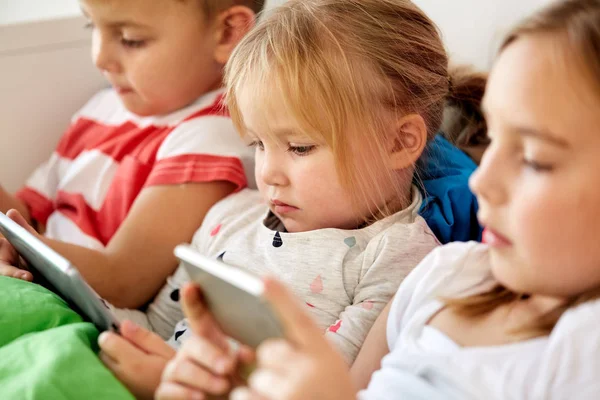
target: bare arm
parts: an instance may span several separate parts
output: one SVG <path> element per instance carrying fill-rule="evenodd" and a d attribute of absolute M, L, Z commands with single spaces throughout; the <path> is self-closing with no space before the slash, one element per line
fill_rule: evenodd
<path fill-rule="evenodd" d="M 5 213 L 11 209 L 15 209 L 26 219 L 28 223 L 32 222 L 29 210 L 25 203 L 20 200 L 13 195 L 8 192 L 2 187 L 0 185 L 0 212 Z"/>
<path fill-rule="evenodd" d="M 212 182 L 180 185 L 151 187 L 143 190 L 134 203 L 128 215 L 114 236 L 102 252 L 54 240 L 44 239 L 49 245 L 76 265 L 84 277 L 101 296 L 116 306 L 123 308 L 138 308 L 153 298 L 177 265 L 173 250 L 177 244 L 190 241 L 194 233 L 200 226 L 208 210 L 218 201 L 234 191 L 235 185 L 229 182 Z"/>
<path fill-rule="evenodd" d="M 392 302 L 390 301 L 378 317 L 370 330 L 360 351 L 350 371 L 351 377 L 356 389 L 361 390 L 366 389 L 373 373 L 381 368 L 381 359 L 390 351 L 387 344 L 386 332 L 387 322 Z"/>

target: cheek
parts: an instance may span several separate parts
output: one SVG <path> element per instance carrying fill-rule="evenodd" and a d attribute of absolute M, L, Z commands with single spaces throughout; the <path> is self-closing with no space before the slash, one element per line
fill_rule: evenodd
<path fill-rule="evenodd" d="M 127 77 L 131 84 L 143 95 L 152 97 L 157 97 L 158 93 L 162 93 L 169 76 L 162 66 L 163 60 L 157 59 L 157 57 L 151 53 L 145 54 L 131 54 L 127 56 L 126 60 L 127 65 L 126 69 Z"/>
<path fill-rule="evenodd" d="M 549 245 L 558 240 L 557 235 L 560 236 L 557 221 L 564 216 L 564 209 L 560 201 L 552 191 L 534 189 L 532 190 L 522 190 L 519 195 L 519 199 L 513 199 L 510 213 L 508 217 L 518 244 L 528 249 L 528 253 L 537 253 L 542 252 Z"/>
<path fill-rule="evenodd" d="M 600 218 L 582 210 L 598 208 L 585 200 L 586 196 L 575 197 L 572 193 L 582 193 L 585 191 L 564 185 L 561 189 L 554 186 L 554 190 L 543 190 L 536 188 L 522 192 L 518 208 L 514 207 L 510 217 L 518 244 L 530 263 L 550 265 L 565 265 L 580 257 L 582 253 L 599 252 L 595 249 L 599 248 L 592 237 L 598 238 L 600 234 Z"/>
<path fill-rule="evenodd" d="M 255 160 L 254 175 L 255 181 L 257 185 L 257 188 L 262 191 L 266 186 L 262 179 L 262 177 L 261 173 L 263 165 L 263 161 L 261 155 L 258 151 L 255 151 Z"/>
<path fill-rule="evenodd" d="M 296 187 L 302 189 L 302 191 L 311 195 L 324 198 L 335 196 L 342 191 L 341 184 L 332 160 L 326 159 L 322 159 L 313 161 L 295 169 L 293 173 L 293 178 L 296 183 Z"/>
<path fill-rule="evenodd" d="M 133 50 L 127 55 L 128 59 L 130 79 L 136 80 L 139 84 L 143 84 L 148 92 L 157 94 L 166 92 L 167 93 L 174 88 L 182 86 L 182 83 L 187 82 L 188 87 L 194 78 L 187 73 L 189 60 L 181 59 L 180 54 L 182 50 L 178 48 L 169 48 L 169 44 L 166 40 L 161 42 L 151 44 L 146 48 L 138 51 Z"/>

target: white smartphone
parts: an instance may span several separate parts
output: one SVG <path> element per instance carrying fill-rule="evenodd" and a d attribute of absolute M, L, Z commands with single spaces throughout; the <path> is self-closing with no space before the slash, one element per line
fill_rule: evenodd
<path fill-rule="evenodd" d="M 66 301 L 87 320 L 93 323 L 101 332 L 108 330 L 118 332 L 119 326 L 119 320 L 110 310 L 104 301 L 98 295 L 85 281 L 76 268 L 70 262 L 4 214 L 0 212 L 0 232 L 12 245 L 28 264 L 36 278 L 42 277 L 46 286 L 60 296 Z"/>
<path fill-rule="evenodd" d="M 180 245 L 175 248 L 175 254 L 182 263 L 192 281 L 200 285 L 209 308 L 225 334 L 239 342 L 254 348 L 268 338 L 284 338 L 282 325 L 270 305 L 263 297 L 264 287 L 262 280 L 258 277 L 248 272 L 202 255 L 188 245 Z"/>

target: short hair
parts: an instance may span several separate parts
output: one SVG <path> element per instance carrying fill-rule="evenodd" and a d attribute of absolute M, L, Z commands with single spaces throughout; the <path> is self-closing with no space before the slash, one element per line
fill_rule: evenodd
<path fill-rule="evenodd" d="M 266 0 L 201 0 L 202 6 L 205 13 L 208 18 L 212 18 L 212 17 L 220 12 L 237 5 L 245 6 L 249 8 L 257 14 L 259 14 L 264 8 Z"/>

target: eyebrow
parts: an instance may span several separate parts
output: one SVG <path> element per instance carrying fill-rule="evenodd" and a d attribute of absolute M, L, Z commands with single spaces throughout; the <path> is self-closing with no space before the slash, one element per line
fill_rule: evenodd
<path fill-rule="evenodd" d="M 522 136 L 529 137 L 546 141 L 558 146 L 562 148 L 568 148 L 569 144 L 564 140 L 555 136 L 555 135 L 551 133 L 546 131 L 542 131 L 526 127 L 520 127 L 518 126 L 514 129 Z"/>
<path fill-rule="evenodd" d="M 307 136 L 301 133 L 297 132 L 296 132 L 290 129 L 276 129 L 271 132 L 272 136 L 279 137 L 290 137 Z M 251 129 L 247 127 L 246 128 L 246 132 L 250 134 L 255 136 L 259 136 L 258 134 Z"/>
<path fill-rule="evenodd" d="M 108 26 L 112 28 L 120 29 L 121 28 L 147 28 L 147 26 L 142 24 L 137 23 L 133 21 L 124 20 L 122 21 L 115 21 L 105 24 Z M 89 16 L 83 8 L 80 8 L 82 13 L 83 14 L 85 18 L 89 19 L 90 17 Z"/>
<path fill-rule="evenodd" d="M 111 22 L 107 24 L 109 26 L 115 28 L 147 28 L 147 26 L 142 24 L 137 23 L 132 21 L 114 21 L 116 22 Z"/>
<path fill-rule="evenodd" d="M 529 137 L 549 142 L 559 147 L 564 148 L 568 148 L 569 144 L 565 140 L 558 137 L 552 133 L 548 131 L 544 130 L 540 130 L 524 126 L 515 125 L 511 127 L 522 136 Z M 486 119 L 489 112 L 485 104 L 486 103 L 481 103 L 481 109 L 483 114 Z"/>

